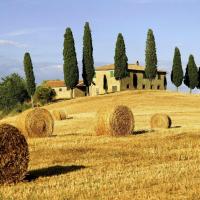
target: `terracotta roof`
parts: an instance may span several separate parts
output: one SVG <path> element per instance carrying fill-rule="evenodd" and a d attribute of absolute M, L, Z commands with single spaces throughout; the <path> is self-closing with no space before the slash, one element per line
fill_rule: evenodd
<path fill-rule="evenodd" d="M 101 67 L 96 67 L 96 71 L 101 71 L 114 70 L 114 64 L 108 64 L 110 65 L 99 66 Z M 128 64 L 128 69 L 131 70 L 144 71 L 145 67 L 139 65 L 133 64 Z M 159 70 L 157 71 L 160 72 L 165 72 L 167 71 Z"/>
<path fill-rule="evenodd" d="M 65 82 L 62 80 L 50 80 L 46 82 L 45 85 L 53 88 L 58 87 L 66 87 Z M 76 85 L 78 86 L 82 86 L 83 84 L 83 80 L 80 80 L 78 84 Z"/>

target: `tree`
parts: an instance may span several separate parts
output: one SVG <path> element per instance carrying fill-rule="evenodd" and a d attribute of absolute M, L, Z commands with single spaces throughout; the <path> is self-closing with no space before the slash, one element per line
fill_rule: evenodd
<path fill-rule="evenodd" d="M 149 28 L 147 35 L 146 45 L 145 58 L 146 65 L 145 70 L 146 77 L 150 80 L 151 83 L 152 81 L 156 76 L 157 72 L 157 60 L 156 47 L 154 35 L 152 30 L 150 29 Z"/>
<path fill-rule="evenodd" d="M 93 50 L 92 39 L 90 27 L 88 22 L 86 22 L 84 28 L 83 45 L 83 57 L 82 59 L 83 73 L 82 75 L 85 86 L 86 84 L 87 90 L 87 95 L 90 95 L 89 88 L 89 87 L 92 83 L 93 78 L 95 74 L 94 64 L 93 55 Z"/>
<path fill-rule="evenodd" d="M 73 89 L 75 88 L 79 81 L 79 72 L 77 60 L 76 54 L 74 41 L 73 34 L 70 28 L 67 28 L 64 37 L 64 42 L 63 57 L 64 63 L 63 68 L 64 74 L 64 78 L 66 86 L 71 89 L 71 98 L 73 98 Z"/>
<path fill-rule="evenodd" d="M 34 97 L 34 101 L 43 105 L 48 103 L 52 101 L 56 95 L 55 89 L 54 91 L 51 87 L 47 87 L 43 85 L 39 85 L 41 86 L 38 86 L 35 92 Z"/>
<path fill-rule="evenodd" d="M 108 84 L 106 75 L 104 75 L 103 82 L 103 87 L 107 95 L 108 89 Z"/>
<path fill-rule="evenodd" d="M 33 67 L 30 55 L 27 51 L 24 56 L 24 68 L 26 79 L 27 90 L 30 97 L 31 97 L 32 107 L 34 106 L 33 103 L 33 96 L 35 92 L 36 86 L 35 82 L 35 78 L 33 70 Z"/>
<path fill-rule="evenodd" d="M 22 104 L 27 100 L 30 98 L 27 91 L 25 80 L 15 73 L 14 73 L 10 75 L 5 77 L 6 78 L 2 78 L 2 80 L 0 83 L 0 110 L 2 110 L 8 112 L 12 110 L 17 104 Z"/>
<path fill-rule="evenodd" d="M 191 90 L 198 86 L 198 69 L 195 62 L 193 55 L 190 55 L 189 58 L 189 60 L 187 65 L 185 74 L 184 79 L 184 84 L 188 87 L 190 88 L 190 93 L 193 91 Z"/>
<path fill-rule="evenodd" d="M 198 75 L 198 83 L 197 88 L 200 89 L 200 68 L 199 66 Z"/>
<path fill-rule="evenodd" d="M 171 80 L 173 84 L 177 87 L 177 91 L 178 91 L 178 87 L 181 86 L 183 79 L 183 72 L 181 59 L 181 55 L 179 50 L 176 46 L 174 54 L 173 63 L 171 75 Z"/>
<path fill-rule="evenodd" d="M 116 80 L 120 80 L 128 76 L 128 59 L 126 55 L 126 49 L 124 39 L 122 34 L 120 33 L 119 33 L 117 38 L 115 50 L 114 63 L 115 68 L 114 71 L 114 75 Z"/>
<path fill-rule="evenodd" d="M 164 77 L 164 88 L 166 91 L 167 87 L 167 79 L 165 75 Z"/>

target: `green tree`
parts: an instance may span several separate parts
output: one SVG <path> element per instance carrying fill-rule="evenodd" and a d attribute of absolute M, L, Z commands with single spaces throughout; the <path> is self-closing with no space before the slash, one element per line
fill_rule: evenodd
<path fill-rule="evenodd" d="M 88 22 L 86 22 L 84 28 L 83 45 L 83 57 L 82 59 L 83 73 L 82 75 L 85 86 L 86 84 L 87 90 L 87 95 L 90 95 L 89 88 L 89 87 L 92 83 L 93 78 L 95 74 L 94 64 L 93 55 L 93 50 L 92 39 L 90 27 Z"/>
<path fill-rule="evenodd" d="M 34 106 L 33 103 L 33 96 L 35 92 L 36 87 L 35 78 L 33 70 L 33 67 L 30 55 L 27 51 L 24 56 L 24 70 L 26 78 L 26 83 L 29 96 L 31 97 L 32 107 Z"/>
<path fill-rule="evenodd" d="M 200 68 L 199 66 L 198 73 L 198 83 L 197 88 L 200 89 Z"/>
<path fill-rule="evenodd" d="M 126 49 L 124 39 L 122 34 L 120 33 L 119 33 L 117 38 L 115 50 L 114 63 L 115 68 L 114 71 L 114 75 L 116 80 L 120 80 L 128 76 L 128 59 L 126 55 Z"/>
<path fill-rule="evenodd" d="M 191 55 L 190 54 L 188 63 L 187 65 L 185 74 L 184 79 L 184 84 L 188 87 L 190 88 L 190 93 L 193 91 L 191 90 L 198 86 L 198 69 L 195 62 L 194 57 L 195 56 Z"/>
<path fill-rule="evenodd" d="M 26 100 L 30 99 L 30 98 L 27 91 L 25 80 L 15 73 L 12 74 L 3 78 L 2 79 L 0 83 L 0 110 L 7 112 L 11 111 L 17 104 L 23 104 Z"/>
<path fill-rule="evenodd" d="M 103 82 L 103 87 L 107 95 L 108 89 L 108 84 L 106 75 L 104 75 Z"/>
<path fill-rule="evenodd" d="M 171 74 L 171 80 L 173 84 L 177 87 L 177 91 L 178 91 L 178 87 L 181 86 L 183 79 L 183 72 L 181 59 L 181 55 L 179 50 L 176 46 L 174 54 L 173 63 Z"/>
<path fill-rule="evenodd" d="M 67 28 L 64 37 L 64 42 L 63 57 L 64 63 L 63 67 L 65 84 L 66 84 L 67 88 L 70 88 L 71 92 L 71 98 L 73 98 L 73 91 L 79 81 L 79 72 L 77 60 L 76 54 L 74 41 L 73 34 L 70 28 Z"/>
<path fill-rule="evenodd" d="M 146 77 L 152 82 L 152 80 L 156 77 L 157 71 L 157 60 L 156 47 L 154 35 L 152 30 L 150 29 L 149 28 L 147 35 L 146 45 L 145 56 L 145 61 L 146 65 L 145 70 Z"/>
<path fill-rule="evenodd" d="M 56 94 L 55 89 L 54 91 L 51 87 L 47 87 L 43 85 L 41 85 L 37 87 L 34 95 L 34 101 L 41 104 L 42 105 L 46 104 L 52 101 L 53 101 L 54 97 L 55 99 Z"/>

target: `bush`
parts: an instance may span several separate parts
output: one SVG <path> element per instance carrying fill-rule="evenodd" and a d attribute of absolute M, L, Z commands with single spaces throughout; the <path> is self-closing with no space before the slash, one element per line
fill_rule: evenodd
<path fill-rule="evenodd" d="M 21 78 L 18 74 L 14 73 L 4 78 L 3 77 L 0 83 L 0 110 L 4 111 L 5 112 L 9 112 L 13 109 L 14 109 L 17 104 L 22 104 L 30 98 L 27 91 L 26 86 L 26 84 L 23 78 Z"/>
<path fill-rule="evenodd" d="M 14 113 L 20 113 L 32 107 L 30 103 L 26 103 L 22 104 L 17 104 L 15 108 L 13 110 Z"/>
<path fill-rule="evenodd" d="M 50 102 L 55 98 L 56 94 L 54 90 L 50 87 L 45 86 L 41 85 L 43 86 L 38 86 L 35 93 L 34 98 L 34 102 L 38 104 L 38 103 L 42 105 L 46 104 Z"/>

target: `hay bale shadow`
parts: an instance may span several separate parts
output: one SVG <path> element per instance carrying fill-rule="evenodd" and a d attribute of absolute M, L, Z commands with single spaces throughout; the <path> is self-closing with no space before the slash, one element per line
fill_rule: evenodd
<path fill-rule="evenodd" d="M 70 172 L 75 171 L 86 168 L 86 167 L 82 165 L 78 165 L 64 166 L 56 165 L 58 166 L 55 166 L 44 168 L 33 170 L 29 171 L 26 177 L 25 176 L 25 181 L 26 181 L 30 182 L 42 177 L 48 177 L 55 176 L 63 174 L 66 174 Z"/>
<path fill-rule="evenodd" d="M 142 129 L 142 130 L 133 131 L 132 134 L 134 135 L 138 135 L 148 133 L 154 132 L 154 130 L 146 130 Z"/>

